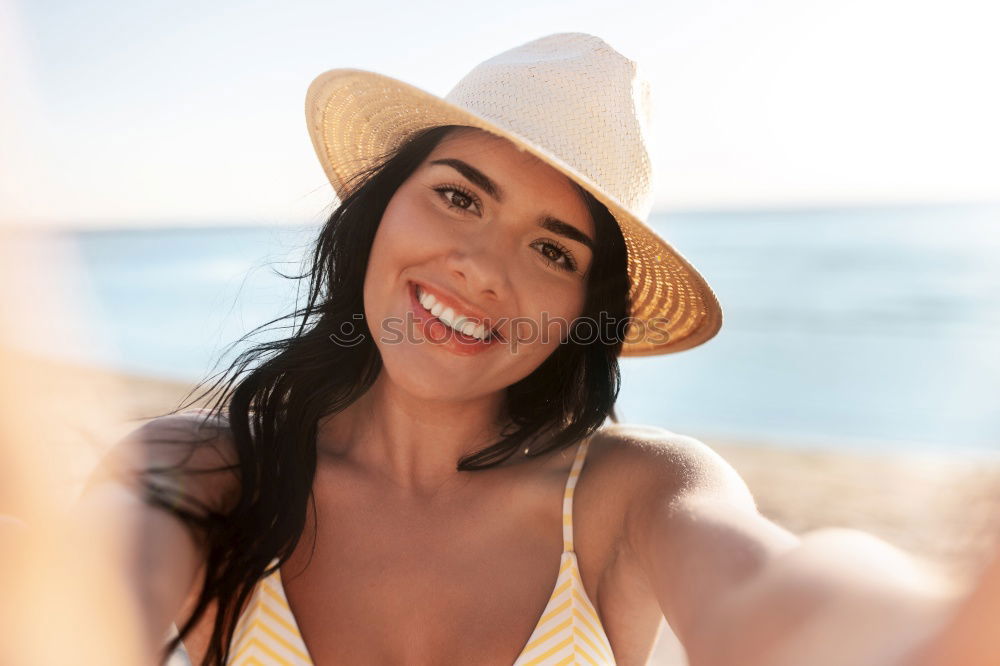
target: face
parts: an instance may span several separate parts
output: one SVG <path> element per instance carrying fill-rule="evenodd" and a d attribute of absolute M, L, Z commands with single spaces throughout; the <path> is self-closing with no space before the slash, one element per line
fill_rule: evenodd
<path fill-rule="evenodd" d="M 372 247 L 364 287 L 365 313 L 389 379 L 415 394 L 432 399 L 459 400 L 496 393 L 526 377 L 545 360 L 568 334 L 572 321 L 582 313 L 589 269 L 593 258 L 594 225 L 582 195 L 567 177 L 503 139 L 479 130 L 463 129 L 448 135 L 395 193 L 383 216 Z M 498 334 L 485 343 L 477 339 L 494 327 Z"/>

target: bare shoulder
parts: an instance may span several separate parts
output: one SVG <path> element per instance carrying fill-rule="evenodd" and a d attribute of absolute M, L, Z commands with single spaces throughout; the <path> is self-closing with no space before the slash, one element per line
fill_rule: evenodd
<path fill-rule="evenodd" d="M 729 463 L 699 439 L 657 427 L 622 424 L 603 428 L 593 440 L 608 476 L 603 486 L 623 492 L 622 503 L 618 506 L 620 526 L 620 556 L 617 561 L 618 580 L 623 589 L 630 589 L 629 607 L 658 607 L 685 647 L 693 663 L 712 646 L 711 618 L 716 617 L 720 607 L 743 582 L 751 579 L 771 558 L 795 545 L 797 538 L 760 514 L 745 482 Z"/>
<path fill-rule="evenodd" d="M 115 444 L 101 462 L 91 479 L 90 484 L 111 478 L 133 484 L 143 474 L 157 474 L 159 483 L 181 483 L 186 493 L 216 510 L 226 511 L 238 493 L 238 454 L 229 424 L 226 417 L 197 409 L 157 417 L 142 424 Z"/>
<path fill-rule="evenodd" d="M 753 499 L 744 481 L 732 466 L 721 456 L 699 439 L 655 426 L 632 424 L 611 424 L 598 431 L 593 440 L 595 458 L 599 458 L 607 474 L 613 475 L 630 488 L 633 501 L 640 505 L 646 505 L 650 502 L 696 495 L 703 498 L 723 499 L 753 506 Z"/>
<path fill-rule="evenodd" d="M 759 516 L 753 496 L 738 472 L 722 457 L 699 439 L 659 427 L 633 424 L 614 424 L 603 427 L 592 439 L 594 454 L 592 475 L 608 503 L 613 498 L 622 547 L 635 554 L 646 550 L 651 536 L 664 530 L 675 540 L 683 540 L 685 534 L 711 531 L 716 516 L 723 515 L 726 520 L 744 524 L 756 521 Z"/>

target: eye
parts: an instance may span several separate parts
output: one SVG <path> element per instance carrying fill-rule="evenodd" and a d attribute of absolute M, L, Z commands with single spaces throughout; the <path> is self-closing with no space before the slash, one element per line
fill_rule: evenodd
<path fill-rule="evenodd" d="M 451 209 L 457 209 L 463 212 L 470 212 L 477 211 L 477 214 L 481 214 L 481 204 L 479 198 L 469 190 L 458 185 L 442 185 L 431 189 L 437 192 L 446 205 Z"/>
<path fill-rule="evenodd" d="M 571 251 L 554 241 L 547 240 L 545 241 L 538 241 L 532 245 L 542 247 L 540 254 L 546 261 L 557 268 L 571 272 L 577 271 L 577 263 L 573 256 Z"/>

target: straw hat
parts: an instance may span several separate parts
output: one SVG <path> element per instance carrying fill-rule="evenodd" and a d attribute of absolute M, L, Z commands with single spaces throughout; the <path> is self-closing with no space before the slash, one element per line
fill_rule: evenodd
<path fill-rule="evenodd" d="M 342 198 L 348 179 L 400 145 L 416 131 L 439 125 L 463 125 L 479 128 L 505 138 L 564 173 L 606 205 L 619 224 L 627 246 L 633 317 L 622 353 L 623 357 L 670 353 L 692 348 L 714 337 L 722 324 L 722 309 L 704 278 L 674 249 L 644 223 L 651 208 L 652 165 L 647 148 L 650 114 L 649 87 L 633 63 L 596 36 L 578 33 L 564 33 L 542 37 L 502 53 L 474 67 L 443 99 L 390 77 L 357 69 L 334 69 L 318 76 L 307 90 L 306 118 L 314 148 L 334 189 Z"/>

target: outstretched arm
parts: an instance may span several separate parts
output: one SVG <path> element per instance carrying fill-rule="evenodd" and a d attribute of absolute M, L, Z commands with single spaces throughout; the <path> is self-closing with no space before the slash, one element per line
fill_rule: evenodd
<path fill-rule="evenodd" d="M 239 483 L 231 472 L 193 473 L 199 470 L 213 469 L 235 461 L 234 454 L 226 439 L 226 427 L 220 423 L 203 431 L 200 415 L 192 411 L 157 418 L 131 433 L 116 445 L 91 477 L 84 492 L 70 512 L 94 539 L 111 537 L 111 531 L 124 539 L 118 551 L 122 581 L 129 589 L 144 632 L 142 639 L 150 663 L 157 663 L 168 630 L 192 591 L 200 589 L 205 553 L 204 534 L 197 538 L 180 519 L 159 507 L 150 505 L 144 498 L 139 476 L 148 467 L 181 464 L 186 474 L 178 475 L 173 483 L 179 483 L 185 492 L 201 503 L 221 512 L 227 511 Z"/>
<path fill-rule="evenodd" d="M 940 630 L 956 604 L 961 591 L 913 557 L 864 532 L 833 527 L 796 536 L 760 515 L 745 484 L 727 462 L 697 440 L 658 429 L 641 428 L 622 435 L 639 439 L 649 461 L 627 522 L 628 541 L 664 614 L 686 649 L 691 666 L 902 666 L 915 663 L 920 649 Z"/>

